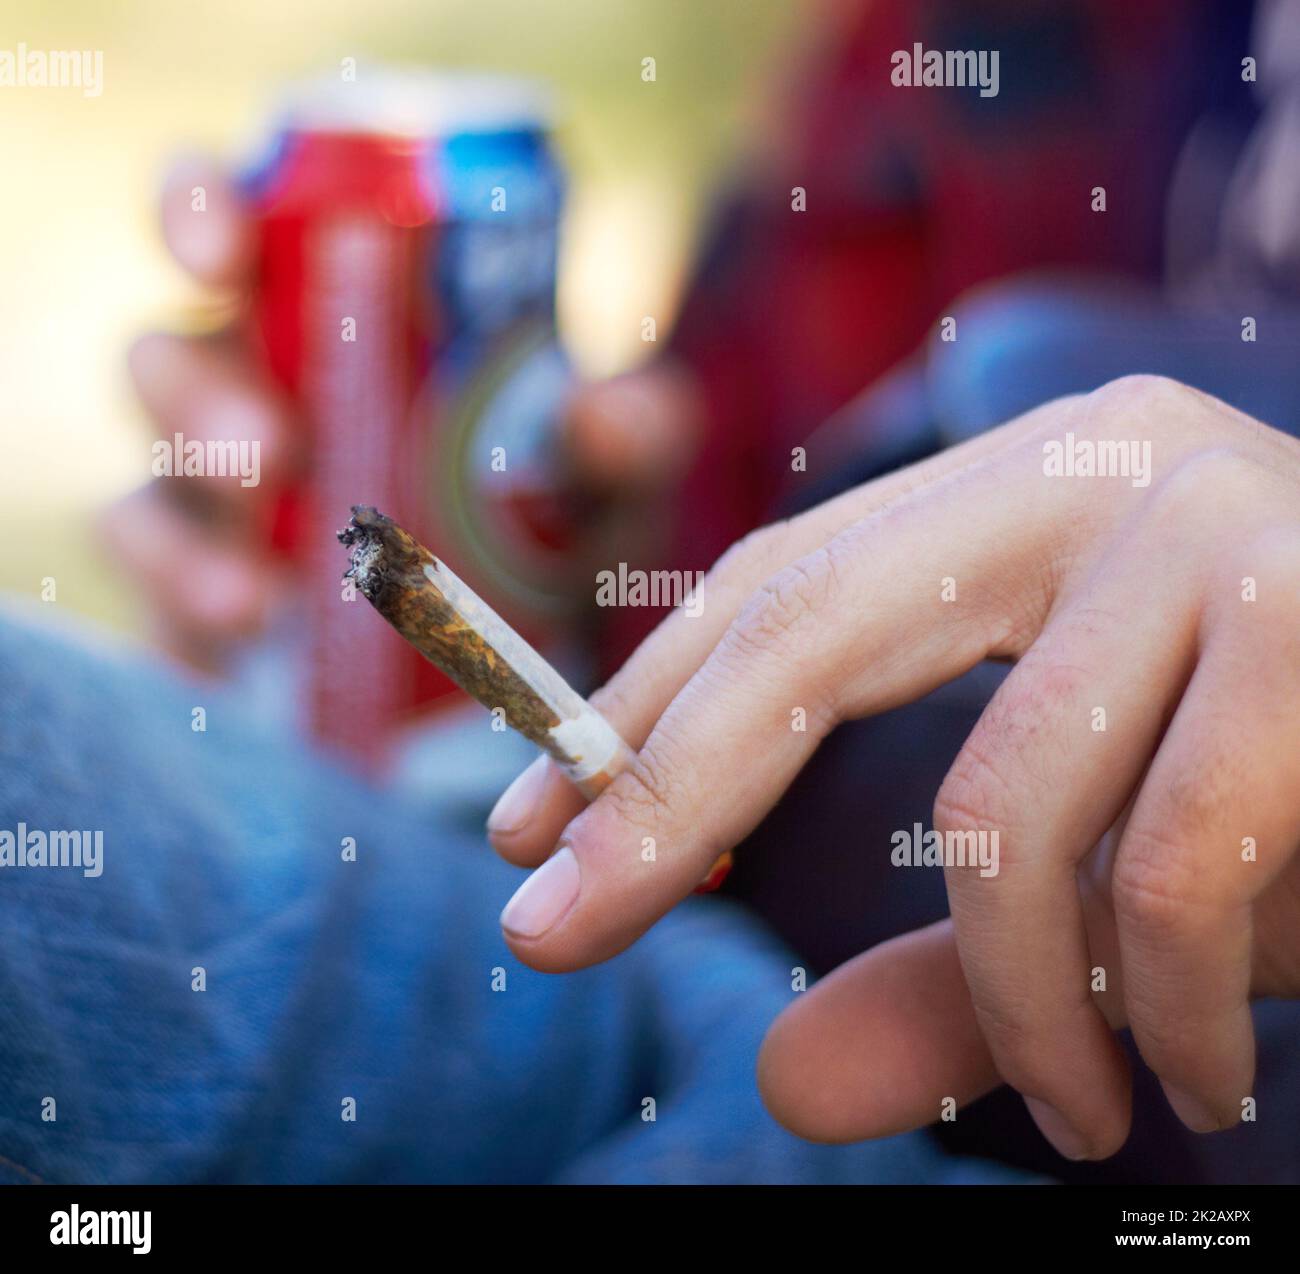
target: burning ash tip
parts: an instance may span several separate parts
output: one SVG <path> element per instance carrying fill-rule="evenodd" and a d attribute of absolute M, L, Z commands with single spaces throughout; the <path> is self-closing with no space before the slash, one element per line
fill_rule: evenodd
<path fill-rule="evenodd" d="M 381 596 L 393 582 L 418 571 L 431 556 L 413 537 L 394 521 L 370 506 L 353 506 L 351 521 L 338 534 L 339 541 L 350 550 L 350 565 L 343 577 L 344 581 L 351 580 L 368 600 L 379 606 Z"/>
<path fill-rule="evenodd" d="M 351 508 L 352 515 L 347 526 L 337 532 L 338 540 L 346 546 L 351 546 L 360 540 L 374 538 L 384 529 L 396 526 L 390 519 L 371 506 L 358 505 Z"/>
<path fill-rule="evenodd" d="M 385 541 L 396 526 L 391 520 L 370 506 L 357 505 L 352 507 L 352 516 L 348 524 L 336 534 L 339 542 L 350 549 L 350 564 L 343 576 L 344 581 L 351 579 L 362 594 L 373 602 L 382 585 Z"/>

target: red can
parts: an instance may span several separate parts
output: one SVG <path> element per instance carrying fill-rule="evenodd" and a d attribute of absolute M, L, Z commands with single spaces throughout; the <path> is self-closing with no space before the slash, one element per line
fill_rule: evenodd
<path fill-rule="evenodd" d="M 539 472 L 569 373 L 553 336 L 556 248 L 563 184 L 547 140 L 546 100 L 536 88 L 513 79 L 362 70 L 352 79 L 315 83 L 288 96 L 268 157 L 244 182 L 260 224 L 260 264 L 253 323 L 272 374 L 292 400 L 305 433 L 307 467 L 300 483 L 280 493 L 271 537 L 276 549 L 296 562 L 303 589 L 299 682 L 311 732 L 325 745 L 371 759 L 415 709 L 455 689 L 344 590 L 335 532 L 356 502 L 374 505 L 411 527 L 523 628 L 563 609 L 569 525 L 550 475 Z"/>

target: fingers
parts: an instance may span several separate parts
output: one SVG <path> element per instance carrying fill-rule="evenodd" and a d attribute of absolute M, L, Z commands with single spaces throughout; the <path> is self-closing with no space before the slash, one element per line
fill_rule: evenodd
<path fill-rule="evenodd" d="M 258 540 L 260 514 L 291 465 L 286 409 L 278 394 L 254 372 L 235 334 L 195 337 L 153 333 L 135 342 L 128 359 L 136 391 L 155 425 L 170 463 L 154 482 L 107 510 L 101 522 L 108 547 L 149 596 L 159 642 L 173 654 L 204 671 L 217 671 L 228 644 L 257 630 L 266 611 L 273 583 Z M 251 283 L 255 257 L 254 230 L 232 181 L 213 160 L 188 156 L 173 165 L 165 178 L 161 204 L 163 234 L 177 261 L 203 284 L 239 289 Z M 197 445 L 206 461 L 187 473 L 185 453 Z"/>
<path fill-rule="evenodd" d="M 198 485 L 221 502 L 246 507 L 269 498 L 280 478 L 292 468 L 292 438 L 287 408 L 278 394 L 257 374 L 234 339 L 193 338 L 157 333 L 140 338 L 130 350 L 128 361 L 135 387 L 161 438 L 168 443 L 180 432 L 186 444 L 223 444 L 230 452 L 256 458 L 255 474 L 236 472 L 233 464 L 220 473 L 204 472 L 184 479 L 187 486 Z"/>
<path fill-rule="evenodd" d="M 1289 713 L 1300 665 L 1291 582 L 1300 574 L 1300 549 L 1267 547 L 1277 611 L 1253 610 L 1272 641 L 1243 640 L 1206 599 L 1210 519 L 1180 516 L 1188 496 L 1202 512 L 1208 496 L 1219 523 L 1250 514 L 1253 525 L 1278 490 L 1230 447 L 1201 450 L 1195 403 L 1161 384 L 1141 390 L 1149 406 L 1187 409 L 1187 431 L 1149 422 L 1168 448 L 1159 497 L 1110 496 L 1098 486 L 1050 484 L 1023 447 L 923 481 L 792 560 L 736 612 L 713 649 L 666 625 L 644 649 L 650 693 L 630 684 L 613 702 L 657 719 L 634 768 L 566 828 L 560 848 L 512 899 L 501 920 L 515 955 L 543 970 L 572 969 L 618 952 L 689 889 L 716 855 L 748 833 L 835 722 L 911 699 L 988 655 L 1025 656 L 963 753 L 935 809 L 939 831 L 1008 833 L 1004 874 L 987 880 L 950 870 L 954 925 L 977 1026 L 996 1070 L 1028 1096 L 1035 1119 L 1066 1155 L 1091 1158 L 1113 1153 L 1128 1130 L 1128 1078 L 1107 1027 L 1120 1021 L 1113 995 L 1095 1002 L 1090 974 L 1109 965 L 1140 1047 L 1190 1127 L 1217 1128 L 1238 1115 L 1254 1068 L 1247 1000 L 1252 980 L 1251 908 L 1300 841 L 1300 730 Z M 1082 908 L 1080 867 L 1092 844 L 1123 814 L 1111 882 L 1117 927 L 1100 947 L 1090 940 L 1095 904 Z M 795 1034 L 775 1036 L 769 1064 L 776 1094 L 812 1055 Z M 785 1114 L 817 1135 L 832 1135 L 832 1110 L 815 1096 Z M 928 579 L 958 582 L 962 604 L 946 612 L 918 604 Z M 1272 849 L 1268 865 L 1222 849 L 1257 844 L 1252 823 Z M 1127 387 L 1094 402 L 1094 415 L 1134 407 Z M 1125 540 L 1097 566 L 1097 558 L 1122 520 Z M 883 1122 L 879 1108 L 859 1109 L 862 1127 Z M 791 538 L 787 527 L 769 547 L 779 557 Z M 1250 693 L 1231 699 L 1228 689 L 1254 677 Z M 683 666 L 696 669 L 674 695 Z M 544 775 L 532 795 L 548 800 Z"/>
<path fill-rule="evenodd" d="M 252 221 L 246 212 L 233 181 L 215 160 L 201 156 L 184 156 L 173 163 L 164 179 L 161 206 L 161 221 L 164 238 L 177 262 L 203 284 L 220 287 L 242 287 L 250 282 L 255 260 L 255 237 Z"/>
<path fill-rule="evenodd" d="M 580 967 L 621 951 L 703 877 L 718 853 L 739 841 L 770 808 L 832 725 L 845 716 L 866 715 L 908 700 L 962 673 L 1009 638 L 1001 614 L 1004 571 L 1025 582 L 1051 568 L 1037 533 L 1048 534 L 1052 508 L 1011 507 L 1002 494 L 1017 465 L 1037 462 L 1029 454 L 960 475 L 960 491 L 919 492 L 852 526 L 781 572 L 753 597 L 656 725 L 633 768 L 622 776 L 562 834 L 566 857 L 549 860 L 521 889 L 502 916 L 508 942 L 522 961 L 550 971 Z M 941 581 L 952 574 L 964 581 L 971 602 L 964 608 L 944 602 Z M 1026 641 L 1041 617 L 1022 616 Z M 989 543 L 1010 546 L 1005 553 L 988 553 Z M 547 897 L 547 907 L 534 907 L 532 893 Z M 1048 589 L 1029 587 L 1029 594 L 1046 599 Z M 981 615 L 980 597 L 993 609 Z"/>
<path fill-rule="evenodd" d="M 101 532 L 110 552 L 122 563 L 151 602 L 158 643 L 174 656 L 204 672 L 219 672 L 225 652 L 233 642 L 257 633 L 270 606 L 274 584 L 270 568 L 246 540 L 234 533 L 218 534 L 181 510 L 156 481 L 112 506 L 102 517 Z"/>
<path fill-rule="evenodd" d="M 853 1141 L 890 1136 L 956 1117 L 959 1110 L 1003 1082 L 973 1007 L 951 919 L 882 944 L 836 970 L 800 996 L 775 1021 L 759 1055 L 758 1080 L 768 1111 L 793 1133 L 813 1141 Z M 1097 997 L 1114 1031 L 1125 1026 L 1114 921 L 1107 888 L 1087 890 L 1088 950 L 1111 975 Z"/>
<path fill-rule="evenodd" d="M 969 1027 L 982 1034 L 988 1062 L 1025 1094 L 1037 1121 L 1065 1155 L 1099 1158 L 1116 1150 L 1128 1131 L 1128 1077 L 1109 1030 L 1127 1014 L 1140 1047 L 1188 1125 L 1210 1129 L 1236 1117 L 1251 1082 L 1251 908 L 1300 840 L 1300 731 L 1290 714 L 1300 662 L 1290 582 L 1300 575 L 1300 548 L 1260 549 L 1279 608 L 1251 612 L 1273 641 L 1243 640 L 1206 601 L 1209 520 L 1181 516 L 1210 498 L 1219 521 L 1259 513 L 1278 492 L 1230 447 L 1201 449 L 1207 421 L 1187 395 L 1160 385 L 1111 389 L 1092 402 L 1090 425 L 1122 428 L 1136 406 L 1187 411 L 1186 431 L 1156 413 L 1166 477 L 1150 500 L 1082 484 L 1045 484 L 1037 453 L 1016 447 L 921 481 L 793 559 L 737 610 L 728 605 L 723 635 L 665 625 L 641 651 L 648 685 L 614 686 L 615 720 L 659 717 L 633 768 L 566 828 L 560 848 L 512 899 L 501 920 L 514 954 L 539 969 L 568 970 L 616 954 L 689 889 L 716 855 L 748 833 L 835 722 L 911 699 L 988 655 L 1024 656 L 955 766 L 935 811 L 943 833 L 1007 832 L 1000 876 L 948 870 L 954 924 L 972 1012 L 951 1012 L 953 1032 L 980 1083 L 989 1080 Z M 818 1053 L 816 999 L 810 997 L 772 1039 L 766 1085 L 781 1116 L 815 1136 L 841 1136 L 835 1103 L 792 1086 L 821 1056 L 831 1092 L 848 1090 L 852 1068 Z M 1090 848 L 1117 818 L 1123 827 L 1111 879 L 1115 925 L 1098 940 L 1091 872 L 1079 872 Z M 926 579 L 957 583 L 962 604 L 945 611 L 920 605 Z M 893 1125 L 881 1104 L 850 1102 L 855 1134 Z M 824 993 L 842 1018 L 861 984 L 846 974 Z M 934 1094 L 925 1086 L 898 1099 L 898 1119 L 912 1119 Z M 1258 842 L 1244 824 L 1264 833 L 1270 863 L 1222 851 Z M 778 558 L 809 525 L 766 542 Z M 1255 674 L 1262 650 L 1266 668 L 1235 701 L 1227 691 Z M 942 1003 L 961 1001 L 952 981 L 939 978 Z M 533 779 L 533 800 L 550 800 L 545 774 Z M 1113 989 L 1094 1000 L 1097 963 Z M 1111 532 L 1123 521 L 1125 543 L 1105 554 Z"/>
<path fill-rule="evenodd" d="M 846 964 L 797 998 L 769 1030 L 758 1063 L 759 1086 L 770 1113 L 791 1131 L 814 1142 L 844 1142 L 888 1136 L 954 1117 L 956 1110 L 995 1087 L 1000 1079 L 979 1027 L 962 972 L 951 922 L 945 921 L 883 944 Z"/>
<path fill-rule="evenodd" d="M 1129 1126 L 1130 1090 L 1127 1063 L 1093 994 L 1097 953 L 1090 948 L 1076 875 L 1081 863 L 1120 814 L 1142 774 L 1195 661 L 1196 616 L 1187 609 L 1183 580 L 1163 568 L 1162 545 L 1135 537 L 1141 552 L 1110 554 L 1094 568 L 1091 579 L 1054 617 L 996 694 L 955 761 L 936 801 L 934 828 L 950 855 L 996 850 L 964 866 L 960 858 L 945 873 L 958 942 L 980 1025 L 1002 1077 L 1024 1095 L 1037 1124 L 1063 1155 L 1074 1159 L 1107 1157 L 1123 1145 Z"/>
<path fill-rule="evenodd" d="M 758 1077 L 764 1101 L 775 1118 L 794 1133 L 814 1141 L 845 1142 L 888 1136 L 956 1117 L 957 1111 L 1003 1082 L 974 1010 L 950 919 L 891 940 L 854 959 L 798 996 L 771 1028 L 759 1058 Z M 1088 946 L 1094 960 L 1108 970 L 1107 988 L 1096 996 L 1113 1030 L 1125 1023 L 1116 935 L 1108 888 L 1086 889 Z"/>
<path fill-rule="evenodd" d="M 291 432 L 286 426 L 287 409 L 276 390 L 256 372 L 237 333 L 191 337 L 157 333 L 138 339 L 127 358 L 137 392 L 165 440 L 178 431 L 199 444 L 255 442 L 259 452 L 259 481 L 254 484 L 196 474 L 218 494 L 259 487 L 267 491 L 286 468 Z M 200 156 L 186 156 L 175 162 L 165 177 L 161 203 L 163 234 L 178 262 L 205 284 L 228 287 L 251 286 L 255 261 L 254 228 L 232 180 L 214 160 Z"/>
<path fill-rule="evenodd" d="M 846 1142 L 892 1135 L 958 1117 L 956 1112 L 1002 1082 L 971 1000 L 950 919 L 886 942 L 846 964 L 799 996 L 770 1029 L 759 1060 L 758 1077 L 764 1101 L 775 1118 L 796 1134 L 815 1141 Z M 1088 890 L 1088 945 L 1096 961 L 1115 973 L 1098 997 L 1114 1030 L 1125 1026 L 1114 921 L 1106 889 Z"/>
<path fill-rule="evenodd" d="M 1201 660 L 1145 780 L 1118 850 L 1111 883 L 1125 977 L 1125 1003 L 1135 1040 L 1183 1122 L 1198 1132 L 1230 1127 L 1239 1121 L 1254 1080 L 1254 1040 L 1248 1003 L 1252 973 L 1252 902 L 1280 875 L 1300 840 L 1300 723 L 1294 710 L 1300 667 L 1294 588 L 1300 573 L 1300 545 L 1289 544 L 1280 552 L 1269 546 L 1245 555 L 1260 595 L 1254 602 L 1242 599 L 1242 569 L 1229 572 L 1220 582 Z"/>
<path fill-rule="evenodd" d="M 815 550 L 846 527 L 957 473 L 973 469 L 1042 425 L 1044 421 L 1067 412 L 1074 400 L 1059 400 L 933 458 L 846 493 L 787 522 L 763 528 L 735 545 L 713 568 L 701 586 L 702 612 L 696 616 L 678 609 L 666 618 L 592 701 L 634 747 L 639 747 L 670 702 L 702 665 L 742 608 L 762 584 L 790 563 Z M 562 830 L 586 805 L 555 767 L 543 761 L 502 798 L 489 820 L 488 829 L 494 848 L 509 860 L 523 866 L 537 866 L 551 853 Z M 937 595 L 937 577 L 930 595 Z"/>
<path fill-rule="evenodd" d="M 555 833 L 585 807 L 586 799 L 547 756 L 541 754 L 513 780 L 496 802 L 487 820 L 487 832 L 492 845 L 501 856 L 518 866 L 538 866 L 554 848 Z"/>

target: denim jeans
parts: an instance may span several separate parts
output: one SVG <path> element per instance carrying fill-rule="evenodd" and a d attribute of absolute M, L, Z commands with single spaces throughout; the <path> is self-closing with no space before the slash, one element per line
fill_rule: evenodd
<path fill-rule="evenodd" d="M 1006 1180 L 1011 1171 L 945 1154 L 925 1132 L 853 1147 L 813 1147 L 783 1132 L 762 1109 L 753 1068 L 763 1031 L 792 996 L 792 958 L 736 904 L 706 899 L 684 904 L 618 959 L 563 977 L 539 974 L 514 961 L 501 939 L 496 916 L 519 879 L 460 818 L 368 786 L 272 732 L 250 725 L 233 699 L 149 666 L 95 634 L 12 612 L 0 622 L 0 843 L 37 861 L 0 868 L 0 1181 L 235 1182 L 825 1182 Z M 102 833 L 100 869 L 42 863 L 36 845 L 76 829 L 87 847 Z"/>

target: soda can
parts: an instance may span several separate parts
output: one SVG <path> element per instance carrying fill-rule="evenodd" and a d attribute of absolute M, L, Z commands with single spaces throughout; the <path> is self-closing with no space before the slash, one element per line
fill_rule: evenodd
<path fill-rule="evenodd" d="M 289 558 L 305 595 L 296 602 L 296 695 L 312 734 L 327 747 L 374 760 L 401 722 L 455 688 L 374 618 L 341 582 L 342 558 L 333 534 L 357 503 L 371 504 L 407 524 L 527 633 L 563 614 L 575 602 L 569 563 L 576 519 L 554 464 L 556 421 L 570 378 L 554 332 L 556 257 L 564 181 L 548 140 L 550 105 L 540 87 L 513 78 L 361 68 L 354 78 L 312 82 L 286 94 L 266 155 L 243 180 L 259 229 L 259 260 L 251 329 L 271 374 L 291 401 L 305 441 L 302 478 L 278 493 L 267 535 L 275 552 Z"/>

